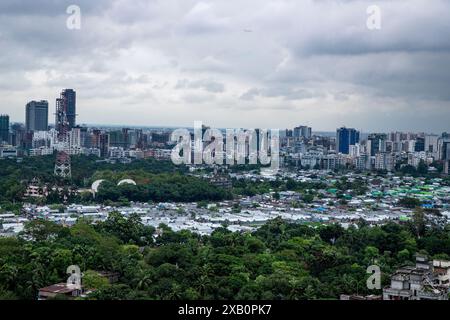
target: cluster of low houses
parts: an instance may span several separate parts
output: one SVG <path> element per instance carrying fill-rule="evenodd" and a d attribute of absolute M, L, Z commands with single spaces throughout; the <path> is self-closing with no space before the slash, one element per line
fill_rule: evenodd
<path fill-rule="evenodd" d="M 274 192 L 217 203 L 210 203 L 207 208 L 199 207 L 197 203 L 132 203 L 127 207 L 115 207 L 99 205 L 68 205 L 63 210 L 46 206 L 24 205 L 19 216 L 9 213 L 0 215 L 0 236 L 11 236 L 23 230 L 24 223 L 32 219 L 42 218 L 68 226 L 75 224 L 78 218 L 83 217 L 95 222 L 106 220 L 110 212 L 118 211 L 126 217 L 133 213 L 140 215 L 144 224 L 158 227 L 162 222 L 176 231 L 185 229 L 202 234 L 209 234 L 218 227 L 225 225 L 232 231 L 251 231 L 270 220 L 279 217 L 289 221 L 303 223 L 339 223 L 345 227 L 363 220 L 370 224 L 382 224 L 388 221 L 405 221 L 410 220 L 413 210 L 399 206 L 400 198 L 410 197 L 421 199 L 424 209 L 436 209 L 428 216 L 434 224 L 447 224 L 450 219 L 450 187 L 444 184 L 442 179 L 438 178 L 429 180 L 423 178 L 399 177 L 393 175 L 379 176 L 351 173 L 339 175 L 323 171 L 302 171 L 298 172 L 280 171 L 277 176 L 245 172 L 233 174 L 233 178 L 254 181 L 268 179 L 290 179 L 303 182 L 320 183 L 326 188 L 314 189 L 316 196 L 312 202 L 306 204 L 301 193 L 290 191 L 279 192 L 279 197 L 274 197 Z M 367 194 L 357 196 L 350 190 L 339 191 L 334 187 L 336 182 L 345 177 L 348 182 L 359 181 L 368 187 Z M 345 202 L 339 200 L 343 197 Z"/>

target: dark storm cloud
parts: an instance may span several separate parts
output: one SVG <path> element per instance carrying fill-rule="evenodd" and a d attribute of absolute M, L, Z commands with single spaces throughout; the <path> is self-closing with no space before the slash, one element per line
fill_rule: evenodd
<path fill-rule="evenodd" d="M 142 103 L 142 112 L 155 122 L 174 123 L 209 117 L 203 120 L 219 123 L 223 126 L 272 126 L 272 122 L 284 126 L 296 125 L 298 112 L 316 126 L 327 130 L 344 123 L 389 130 L 400 119 L 408 119 L 412 129 L 450 130 L 442 119 L 450 119 L 450 1 L 440 0 L 378 1 L 352 0 L 268 0 L 218 1 L 176 0 L 67 0 L 2 0 L 0 4 L 0 70 L 2 74 L 0 89 L 8 113 L 17 118 L 23 117 L 23 105 L 29 97 L 51 99 L 63 87 L 75 87 L 79 90 L 81 114 L 89 121 L 82 108 L 89 110 L 89 116 L 116 123 L 125 120 L 111 112 L 104 116 L 106 106 L 118 111 L 132 103 L 135 111 Z M 82 13 L 82 29 L 75 31 L 66 29 L 66 8 L 73 4 L 80 6 Z M 381 11 L 381 29 L 372 31 L 366 27 L 367 7 L 376 3 Z M 241 117 L 221 112 L 230 109 L 252 112 L 253 116 Z M 373 109 L 383 105 L 378 116 L 395 120 L 374 122 Z M 144 116 L 127 113 L 127 122 L 144 121 Z M 210 101 L 207 109 L 185 108 L 199 104 L 205 105 Z"/>

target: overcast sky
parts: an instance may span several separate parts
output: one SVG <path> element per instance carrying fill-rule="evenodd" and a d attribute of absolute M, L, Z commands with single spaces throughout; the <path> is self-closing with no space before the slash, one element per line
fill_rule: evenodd
<path fill-rule="evenodd" d="M 310 125 L 315 130 L 332 130 L 343 125 L 369 131 L 410 130 L 432 132 L 450 131 L 450 1 L 446 0 L 344 0 L 218 0 L 212 1 L 178 0 L 0 0 L 0 113 L 8 113 L 13 121 L 24 121 L 24 106 L 28 100 L 48 100 L 53 114 L 57 96 L 63 87 L 77 90 L 79 123 L 144 125 L 192 126 L 196 119 L 215 127 L 247 127 L 290 128 L 301 124 Z M 72 4 L 79 5 L 82 14 L 80 31 L 66 28 L 67 7 Z M 381 10 L 381 30 L 369 30 L 366 25 L 368 5 L 377 4 Z"/>

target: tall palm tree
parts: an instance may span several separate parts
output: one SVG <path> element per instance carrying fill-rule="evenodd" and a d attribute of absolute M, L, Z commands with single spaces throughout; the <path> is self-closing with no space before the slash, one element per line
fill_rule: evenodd
<path fill-rule="evenodd" d="M 136 289 L 139 290 L 147 290 L 153 283 L 152 277 L 153 275 L 151 273 L 143 271 L 139 276 L 138 279 L 136 286 Z"/>
<path fill-rule="evenodd" d="M 170 300 L 180 300 L 182 297 L 182 287 L 177 283 L 173 283 L 172 286 L 171 290 L 166 296 L 167 299 Z"/>

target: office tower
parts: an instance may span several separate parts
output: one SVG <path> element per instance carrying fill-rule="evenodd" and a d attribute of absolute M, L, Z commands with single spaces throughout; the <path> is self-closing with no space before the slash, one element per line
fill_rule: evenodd
<path fill-rule="evenodd" d="M 286 137 L 293 137 L 293 130 L 287 129 L 286 130 Z"/>
<path fill-rule="evenodd" d="M 80 137 L 81 147 L 90 148 L 91 148 L 91 137 L 88 131 L 88 128 L 86 127 L 78 127 L 80 130 Z"/>
<path fill-rule="evenodd" d="M 65 100 L 66 106 L 67 120 L 69 124 L 69 128 L 74 128 L 76 125 L 76 93 L 74 90 L 70 89 L 64 89 L 61 94 L 61 99 Z"/>
<path fill-rule="evenodd" d="M 76 127 L 71 129 L 69 137 L 70 139 L 70 146 L 71 148 L 76 147 L 74 148 L 79 148 L 82 146 L 81 133 L 81 129 L 80 127 Z"/>
<path fill-rule="evenodd" d="M 355 129 L 342 127 L 342 128 L 337 129 L 336 142 L 336 150 L 338 153 L 349 154 L 349 149 L 350 145 L 354 145 L 358 143 L 359 143 L 360 132 Z"/>
<path fill-rule="evenodd" d="M 27 132 L 34 131 L 48 131 L 48 102 L 44 100 L 40 101 L 33 101 L 29 102 L 26 106 L 26 128 Z"/>
<path fill-rule="evenodd" d="M 415 144 L 414 148 L 415 152 L 420 152 L 425 151 L 425 138 L 423 137 L 418 137 L 415 142 Z"/>
<path fill-rule="evenodd" d="M 0 115 L 0 144 L 5 143 L 9 143 L 9 116 L 7 115 Z"/>
<path fill-rule="evenodd" d="M 310 139 L 312 135 L 312 128 L 305 126 L 301 126 L 294 128 L 293 135 L 294 133 L 294 138 L 301 138 Z"/>
<path fill-rule="evenodd" d="M 450 173 L 450 136 L 446 133 L 445 132 L 439 142 L 440 154 L 441 159 L 444 161 L 443 172 L 445 174 L 449 175 Z"/>
<path fill-rule="evenodd" d="M 428 152 L 435 154 L 437 153 L 438 149 L 438 144 L 439 136 L 437 135 L 426 135 L 425 138 L 425 151 Z"/>
<path fill-rule="evenodd" d="M 404 151 L 410 153 L 414 152 L 415 148 L 415 145 L 416 141 L 414 140 L 408 140 L 404 141 L 404 146 L 405 144 Z"/>
<path fill-rule="evenodd" d="M 440 139 L 440 159 L 443 160 L 450 160 L 450 138 L 445 138 L 445 137 Z"/>
<path fill-rule="evenodd" d="M 387 152 L 394 152 L 394 142 L 390 141 L 385 141 L 386 151 Z"/>
<path fill-rule="evenodd" d="M 101 157 L 107 157 L 109 152 L 110 142 L 110 138 L 109 134 L 105 133 L 100 133 L 102 134 L 99 134 L 98 138 L 100 153 Z"/>
<path fill-rule="evenodd" d="M 399 132 L 393 132 L 389 134 L 389 140 L 395 143 L 399 143 L 402 139 L 401 135 L 403 135 Z"/>
<path fill-rule="evenodd" d="M 26 129 L 24 125 L 17 123 L 15 123 L 11 125 L 12 136 L 11 137 L 11 144 L 14 146 L 21 147 L 23 146 L 23 142 L 25 138 L 26 134 Z"/>
<path fill-rule="evenodd" d="M 376 133 L 374 134 L 370 134 L 368 137 L 368 141 L 370 141 L 370 156 L 374 156 L 378 153 L 382 152 L 386 152 L 386 145 L 387 135 L 385 134 Z"/>

